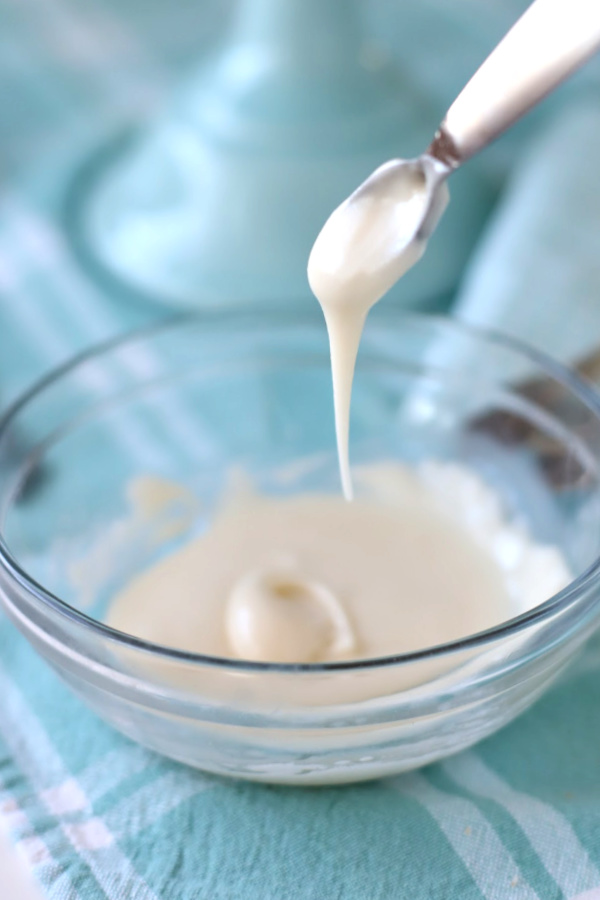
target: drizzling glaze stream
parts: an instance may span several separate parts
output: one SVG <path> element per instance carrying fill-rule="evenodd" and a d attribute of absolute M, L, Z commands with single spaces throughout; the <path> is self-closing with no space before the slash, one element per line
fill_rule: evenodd
<path fill-rule="evenodd" d="M 329 335 L 334 397 L 335 422 L 341 480 L 344 495 L 349 501 L 353 495 L 349 456 L 349 426 L 352 385 L 358 348 L 368 311 L 422 256 L 428 239 L 448 203 L 448 190 L 444 182 L 435 177 L 434 161 L 426 162 L 391 161 L 380 167 L 348 198 L 331 215 L 316 239 L 308 262 L 308 277 L 311 288 L 322 307 Z"/>

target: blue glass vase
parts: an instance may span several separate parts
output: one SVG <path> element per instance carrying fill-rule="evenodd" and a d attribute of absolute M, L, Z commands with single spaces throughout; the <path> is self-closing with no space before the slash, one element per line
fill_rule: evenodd
<path fill-rule="evenodd" d="M 197 307 L 240 303 L 285 304 L 307 301 L 306 259 L 315 236 L 331 210 L 378 165 L 390 158 L 417 154 L 427 146 L 442 115 L 363 32 L 359 5 L 350 0 L 241 0 L 226 42 L 196 70 L 157 117 L 92 166 L 79 197 L 78 239 L 95 271 L 129 294 L 176 307 Z M 475 164 L 455 176 L 451 186 L 456 216 L 446 216 L 425 259 L 392 291 L 397 303 L 425 308 L 449 293 L 456 284 L 491 204 L 492 188 Z"/>

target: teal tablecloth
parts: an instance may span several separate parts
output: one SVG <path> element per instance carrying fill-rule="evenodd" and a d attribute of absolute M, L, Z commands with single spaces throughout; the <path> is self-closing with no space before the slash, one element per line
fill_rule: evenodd
<path fill-rule="evenodd" d="M 104 726 L 67 692 L 6 621 L 0 627 L 0 814 L 51 900 L 391 900 L 396 898 L 454 900 L 577 900 L 600 898 L 600 640 L 595 640 L 561 683 L 522 718 L 473 750 L 416 774 L 349 788 L 299 790 L 233 783 L 187 770 L 139 748 Z M 66 176 L 97 136 L 156 103 L 192 57 L 220 26 L 223 3 L 180 0 L 175 6 L 163 0 L 2 0 L 0 8 L 0 392 L 4 403 L 34 377 L 85 345 L 150 319 L 155 314 L 108 297 L 81 272 L 70 256 L 55 212 Z M 370 6 L 375 29 L 385 32 L 386 17 L 394 18 L 399 51 L 412 67 L 412 76 L 444 108 L 454 91 L 507 26 L 523 3 L 434 0 L 413 4 L 377 2 Z M 527 128 L 488 158 L 501 177 L 513 146 L 527 139 Z M 435 42 L 422 41 L 425 16 L 439 24 Z M 10 888 L 0 875 L 0 897 L 10 900 Z"/>

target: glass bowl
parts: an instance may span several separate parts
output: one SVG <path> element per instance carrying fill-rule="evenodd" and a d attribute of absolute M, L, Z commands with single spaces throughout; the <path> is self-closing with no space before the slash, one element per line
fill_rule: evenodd
<path fill-rule="evenodd" d="M 500 494 L 508 516 L 525 522 L 537 539 L 560 546 L 576 576 L 570 585 L 545 603 L 493 629 L 448 644 L 393 657 L 321 664 L 289 665 L 238 661 L 183 652 L 112 630 L 101 622 L 109 597 L 130 578 L 194 535 L 209 518 L 231 470 L 242 467 L 265 492 L 285 493 L 316 488 L 339 492 L 327 339 L 321 315 L 226 313 L 187 316 L 102 346 L 58 369 L 19 400 L 0 422 L 0 592 L 5 612 L 84 703 L 121 732 L 165 755 L 201 769 L 246 779 L 304 784 L 358 781 L 411 769 L 456 752 L 487 736 L 529 706 L 557 676 L 600 620 L 600 480 L 600 406 L 591 387 L 541 355 L 500 336 L 479 332 L 445 319 L 381 310 L 370 315 L 359 357 L 353 402 L 351 451 L 354 464 L 384 459 L 457 461 L 477 471 Z"/>

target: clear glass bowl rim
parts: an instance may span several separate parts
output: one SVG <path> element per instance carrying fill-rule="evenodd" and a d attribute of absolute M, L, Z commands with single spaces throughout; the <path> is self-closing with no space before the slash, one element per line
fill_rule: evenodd
<path fill-rule="evenodd" d="M 596 582 L 600 584 L 600 556 L 562 590 L 531 610 L 491 628 L 459 639 L 408 653 L 344 661 L 313 663 L 271 663 L 199 654 L 160 645 L 117 630 L 70 606 L 30 577 L 12 555 L 0 531 L 0 567 L 41 606 L 100 638 L 168 661 L 235 671 L 287 673 L 300 672 L 317 674 L 335 671 L 355 671 L 403 665 L 439 658 L 458 652 L 477 649 L 498 640 L 518 634 L 577 604 L 585 588 Z M 73 356 L 37 380 L 12 403 L 0 418 L 0 442 L 21 410 L 45 390 L 86 362 L 147 338 L 192 324 L 207 324 L 233 327 L 311 324 L 322 320 L 318 312 L 287 311 L 263 306 L 251 312 L 244 307 L 179 313 L 99 343 Z M 600 423 L 600 396 L 591 385 L 569 368 L 518 339 L 496 330 L 472 325 L 444 315 L 390 309 L 371 313 L 372 317 L 392 325 L 404 323 L 427 323 L 468 335 L 471 339 L 500 347 L 525 357 L 584 404 Z"/>

